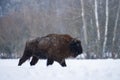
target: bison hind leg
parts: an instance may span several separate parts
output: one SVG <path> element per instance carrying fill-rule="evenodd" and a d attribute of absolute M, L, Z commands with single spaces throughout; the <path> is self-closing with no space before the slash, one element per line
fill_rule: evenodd
<path fill-rule="evenodd" d="M 39 59 L 37 57 L 33 56 L 31 61 L 30 64 L 32 66 L 36 64 L 37 63 Z"/>
<path fill-rule="evenodd" d="M 51 65 L 55 62 L 54 61 L 53 59 L 47 59 L 47 66 Z"/>

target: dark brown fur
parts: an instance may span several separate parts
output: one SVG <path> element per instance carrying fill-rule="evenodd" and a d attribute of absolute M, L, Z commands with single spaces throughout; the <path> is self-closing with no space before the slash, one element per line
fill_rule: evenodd
<path fill-rule="evenodd" d="M 47 66 L 50 65 L 52 65 L 54 61 L 58 61 L 56 62 L 60 63 L 61 66 L 66 66 L 65 59 L 69 57 L 75 57 L 80 54 L 82 53 L 82 48 L 80 40 L 78 40 L 74 38 L 73 39 L 70 35 L 64 34 L 50 34 L 48 35 L 43 37 L 37 38 L 33 40 L 29 41 L 26 42 L 26 44 L 23 56 L 22 57 L 19 61 L 19 65 L 18 63 L 19 66 L 23 64 L 25 61 L 31 57 L 32 57 L 32 59 L 30 63 L 30 65 L 35 65 L 37 63 L 38 59 L 47 59 Z"/>

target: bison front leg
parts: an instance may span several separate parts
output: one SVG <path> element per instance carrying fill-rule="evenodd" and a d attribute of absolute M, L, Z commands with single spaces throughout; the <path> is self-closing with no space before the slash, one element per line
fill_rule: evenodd
<path fill-rule="evenodd" d="M 31 54 L 27 54 L 27 56 L 25 53 L 19 61 L 18 66 L 21 66 L 25 61 L 31 57 Z"/>
<path fill-rule="evenodd" d="M 30 64 L 32 66 L 36 64 L 37 63 L 39 59 L 37 57 L 33 56 L 31 61 Z"/>
<path fill-rule="evenodd" d="M 54 61 L 53 59 L 48 58 L 47 61 L 47 66 L 52 65 Z"/>
<path fill-rule="evenodd" d="M 66 67 L 67 66 L 65 60 L 62 60 L 60 64 L 62 67 Z"/>

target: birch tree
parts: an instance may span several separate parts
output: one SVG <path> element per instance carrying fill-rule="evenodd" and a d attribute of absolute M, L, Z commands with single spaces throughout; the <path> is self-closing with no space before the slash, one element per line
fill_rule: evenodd
<path fill-rule="evenodd" d="M 105 53 L 107 40 L 107 35 L 108 29 L 108 25 L 109 13 L 108 14 L 109 10 L 108 5 L 108 0 L 106 0 L 106 8 L 105 6 L 106 12 L 106 16 L 105 27 L 105 31 L 104 35 L 105 35 L 104 39 L 103 48 L 103 53 Z"/>
<path fill-rule="evenodd" d="M 82 14 L 81 12 L 82 17 L 83 27 L 84 33 L 85 45 L 89 44 L 88 43 L 87 38 L 87 30 L 86 26 L 85 15 L 84 16 L 85 12 L 84 7 L 84 2 L 85 1 L 81 0 L 81 4 Z"/>
<path fill-rule="evenodd" d="M 97 0 L 94 1 L 95 8 L 94 13 L 95 11 L 95 18 L 97 31 L 97 56 L 98 56 L 101 54 L 100 51 L 101 53 L 100 49 L 101 51 L 100 47 L 101 49 L 100 42 L 100 31 L 99 24 L 98 13 L 98 9 Z"/>
<path fill-rule="evenodd" d="M 98 42 L 100 39 L 100 31 L 99 27 L 98 14 L 98 9 L 97 0 L 95 0 L 95 17 L 97 30 L 97 36 Z"/>
<path fill-rule="evenodd" d="M 116 14 L 116 18 L 115 22 L 113 34 L 112 45 L 112 55 L 115 59 L 116 56 L 114 48 L 115 46 L 115 41 L 117 36 L 116 35 L 117 31 L 118 23 L 120 12 L 120 2 L 119 0 L 118 9 Z"/>

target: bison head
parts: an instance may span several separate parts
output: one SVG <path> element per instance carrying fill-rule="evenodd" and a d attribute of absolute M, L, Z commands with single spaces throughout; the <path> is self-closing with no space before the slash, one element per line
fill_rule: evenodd
<path fill-rule="evenodd" d="M 82 54 L 83 50 L 81 45 L 81 41 L 76 39 L 73 39 L 70 43 L 69 48 L 70 46 L 70 51 L 74 54 L 71 54 L 75 57 L 79 55 L 80 54 Z"/>

